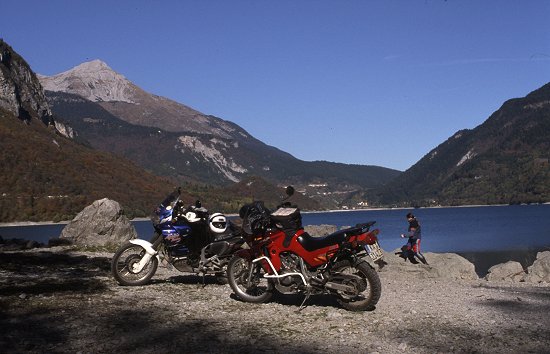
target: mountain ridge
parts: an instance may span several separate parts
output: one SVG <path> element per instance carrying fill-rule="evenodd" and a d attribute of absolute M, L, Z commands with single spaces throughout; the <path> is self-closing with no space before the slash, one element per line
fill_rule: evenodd
<path fill-rule="evenodd" d="M 179 103 L 139 90 L 139 95 L 125 96 L 125 102 L 113 101 L 111 96 L 101 98 L 88 90 L 92 86 L 103 93 L 115 90 L 108 87 L 98 88 L 99 82 L 93 75 L 88 75 L 89 67 L 98 67 L 102 70 L 110 70 L 106 64 L 98 61 L 81 66 L 87 70 L 74 69 L 51 77 L 40 77 L 45 87 L 56 91 L 45 91 L 54 113 L 75 128 L 83 138 L 96 148 L 119 154 L 158 174 L 219 185 L 229 184 L 254 176 L 260 176 L 277 185 L 296 184 L 299 189 L 308 192 L 308 186 L 322 183 L 330 185 L 329 190 L 319 191 L 309 187 L 309 193 L 320 195 L 330 193 L 377 187 L 399 174 L 399 171 L 377 166 L 351 165 L 319 161 L 301 161 L 290 154 L 261 142 L 235 123 L 194 111 L 188 116 L 178 109 Z M 143 138 L 125 136 L 123 129 L 115 129 L 114 126 L 125 126 L 128 131 L 138 131 L 136 127 L 131 128 L 125 124 L 152 128 L 148 133 L 141 133 Z M 111 84 L 115 87 L 132 84 L 123 77 L 113 73 L 109 75 L 123 81 Z M 165 136 L 165 146 L 159 147 L 158 143 L 152 143 L 152 135 Z M 342 198 L 331 198 L 329 208 L 339 207 Z M 152 111 L 156 119 L 147 121 L 135 118 L 149 115 Z M 67 79 L 71 82 L 88 82 L 83 90 L 81 86 L 67 84 Z M 58 88 L 52 87 L 56 81 L 66 83 Z M 105 120 L 113 123 L 108 127 L 101 126 Z M 86 71 L 85 78 L 78 78 L 82 71 Z M 162 154 L 155 153 L 155 149 L 161 150 Z M 108 113 L 111 118 L 105 118 Z"/>
<path fill-rule="evenodd" d="M 550 89 L 550 82 L 522 98 L 510 99 L 481 124 L 472 129 L 460 130 L 429 152 L 409 169 L 375 193 L 370 194 L 371 198 L 381 204 L 394 204 L 402 206 L 456 205 L 465 204 L 499 204 L 538 203 L 550 201 Z"/>
<path fill-rule="evenodd" d="M 45 91 L 62 92 L 75 94 L 97 103 L 112 114 L 132 124 L 154 127 L 173 132 L 185 132 L 204 133 L 222 137 L 229 138 L 234 130 L 232 126 L 227 126 L 224 120 L 204 114 L 188 106 L 164 97 L 149 93 L 139 87 L 122 75 L 112 69 L 103 61 L 98 59 L 82 63 L 64 72 L 52 76 L 38 75 Z"/>

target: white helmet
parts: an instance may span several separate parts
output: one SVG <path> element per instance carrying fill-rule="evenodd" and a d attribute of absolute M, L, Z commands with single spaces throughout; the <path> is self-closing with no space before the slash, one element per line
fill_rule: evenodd
<path fill-rule="evenodd" d="M 188 222 L 192 223 L 197 222 L 201 220 L 197 213 L 196 213 L 192 211 L 188 211 L 185 215 L 186 218 Z"/>
<path fill-rule="evenodd" d="M 223 233 L 226 231 L 227 227 L 227 220 L 225 216 L 221 213 L 215 213 L 209 216 L 208 222 L 210 230 L 215 233 Z"/>

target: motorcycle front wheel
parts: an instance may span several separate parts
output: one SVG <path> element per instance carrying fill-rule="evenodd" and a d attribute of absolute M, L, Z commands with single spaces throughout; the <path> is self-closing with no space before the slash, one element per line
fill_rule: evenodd
<path fill-rule="evenodd" d="M 348 293 L 344 292 L 340 294 L 337 299 L 338 303 L 345 309 L 349 311 L 358 311 L 373 310 L 381 295 L 381 284 L 380 279 L 376 271 L 366 262 L 359 263 L 354 266 L 350 261 L 344 260 L 335 264 L 333 268 L 333 273 L 337 273 L 345 275 L 354 275 L 358 281 L 350 279 L 345 285 L 350 285 L 355 289 Z"/>
<path fill-rule="evenodd" d="M 230 286 L 237 297 L 246 302 L 255 303 L 263 303 L 268 301 L 271 299 L 273 292 L 273 286 L 269 279 L 262 277 L 265 273 L 263 269 L 259 263 L 254 263 L 241 257 L 235 256 L 229 262 L 227 270 L 227 279 Z"/>
<path fill-rule="evenodd" d="M 130 243 L 126 243 L 116 252 L 113 258 L 111 270 L 114 277 L 120 285 L 131 286 L 138 286 L 148 283 L 157 270 L 158 264 L 158 260 L 156 256 L 152 257 L 149 262 L 145 265 L 141 271 L 137 272 L 133 270 L 133 266 L 140 262 L 142 258 L 146 253 L 145 249 L 141 246 Z"/>

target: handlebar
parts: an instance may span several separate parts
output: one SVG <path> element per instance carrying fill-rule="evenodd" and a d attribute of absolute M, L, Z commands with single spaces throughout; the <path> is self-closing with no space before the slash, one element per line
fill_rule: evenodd
<path fill-rule="evenodd" d="M 277 206 L 277 209 L 282 208 L 297 208 L 297 205 L 293 205 L 289 202 L 284 202 Z"/>
<path fill-rule="evenodd" d="M 369 231 L 370 227 L 371 227 L 377 222 L 375 221 L 368 221 L 370 222 L 357 224 L 356 225 L 357 228 L 361 228 L 363 231 L 364 232 Z"/>

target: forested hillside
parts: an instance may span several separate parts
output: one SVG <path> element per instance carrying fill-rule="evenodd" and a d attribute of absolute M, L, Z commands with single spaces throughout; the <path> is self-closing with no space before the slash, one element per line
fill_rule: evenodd
<path fill-rule="evenodd" d="M 47 126 L 36 120 L 26 123 L 0 108 L 0 165 L 2 169 L 0 176 L 0 221 L 19 221 L 64 220 L 69 219 L 95 200 L 107 197 L 119 201 L 130 215 L 147 215 L 173 186 L 174 182 L 149 174 L 128 161 L 105 153 L 98 152 L 78 144 L 58 134 L 53 126 Z M 194 198 L 185 196 L 190 201 Z"/>
<path fill-rule="evenodd" d="M 506 204 L 550 202 L 550 83 L 522 98 L 512 99 L 505 103 L 482 124 L 471 130 L 461 130 L 431 151 L 412 167 L 376 193 L 371 193 L 370 198 L 378 204 L 387 205 L 416 206 L 480 204 Z"/>

